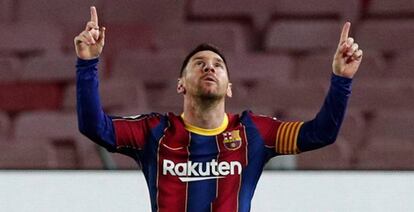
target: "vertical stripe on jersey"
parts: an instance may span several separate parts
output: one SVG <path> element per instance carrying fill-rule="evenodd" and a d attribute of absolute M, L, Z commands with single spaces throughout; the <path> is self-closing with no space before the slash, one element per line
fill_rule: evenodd
<path fill-rule="evenodd" d="M 216 197 L 216 179 L 208 179 L 210 180 L 194 181 L 188 183 L 188 195 L 187 212 L 211 212 L 211 202 L 213 202 Z M 202 170 L 205 171 L 206 169 L 206 163 L 216 159 L 217 163 L 217 157 L 218 151 L 216 141 L 216 136 L 205 136 L 191 133 L 191 139 L 189 149 L 190 154 L 189 157 L 191 162 L 199 162 L 203 163 Z"/>
<path fill-rule="evenodd" d="M 170 129 L 165 132 L 164 138 L 160 140 L 158 151 L 158 168 L 157 185 L 158 191 L 157 195 L 158 211 L 161 212 L 186 212 L 187 194 L 187 183 L 181 182 L 178 176 L 174 176 L 168 172 L 165 175 L 163 172 L 163 163 L 167 160 L 174 162 L 175 164 L 182 163 L 187 163 L 189 155 L 188 148 L 187 148 L 190 138 L 189 133 L 184 130 L 176 129 Z"/>
<path fill-rule="evenodd" d="M 144 147 L 144 151 L 139 154 L 143 172 L 146 179 L 150 194 L 151 204 L 152 211 L 157 211 L 158 206 L 157 201 L 157 180 L 158 168 L 157 153 L 159 142 L 162 138 L 164 136 L 164 132 L 168 125 L 167 117 L 163 116 L 162 117 L 159 125 L 152 129 L 151 134 L 152 134 Z"/>
<path fill-rule="evenodd" d="M 247 154 L 248 166 L 243 169 L 242 175 L 240 192 L 239 199 L 239 212 L 245 212 L 250 211 L 251 201 L 258 181 L 261 175 L 264 165 L 266 161 L 266 151 L 264 143 L 260 134 L 247 112 L 244 112 L 241 121 L 244 126 L 245 124 L 245 133 L 247 140 Z"/>
<path fill-rule="evenodd" d="M 217 194 L 217 198 L 213 205 L 213 212 L 237 212 L 239 205 L 239 195 L 241 183 L 241 175 L 238 174 L 239 170 L 235 170 L 235 175 L 229 175 L 224 178 L 218 179 L 218 185 L 219 189 Z M 220 151 L 218 159 L 219 162 L 225 161 L 229 163 L 233 161 L 237 161 L 241 163 L 242 167 L 246 167 L 247 163 L 246 158 L 246 137 L 244 127 L 238 127 L 240 128 L 230 130 L 239 130 L 240 136 L 242 138 L 242 142 L 239 148 L 233 150 L 225 148 L 223 141 L 223 135 L 218 136 L 218 144 Z"/>

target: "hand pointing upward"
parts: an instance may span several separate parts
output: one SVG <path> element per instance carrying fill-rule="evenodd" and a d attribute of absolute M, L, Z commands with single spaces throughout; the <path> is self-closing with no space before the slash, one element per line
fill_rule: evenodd
<path fill-rule="evenodd" d="M 333 67 L 333 73 L 339 76 L 348 78 L 352 78 L 357 71 L 362 60 L 363 51 L 359 48 L 359 44 L 355 43 L 353 38 L 348 36 L 349 34 L 351 24 L 350 22 L 346 22 L 343 27 L 339 42 L 338 47 L 334 56 L 332 67 Z"/>
<path fill-rule="evenodd" d="M 75 48 L 77 56 L 81 59 L 87 60 L 97 58 L 101 53 L 104 45 L 105 33 L 105 27 L 98 27 L 98 18 L 96 9 L 93 5 L 90 9 L 90 13 L 91 17 L 89 22 L 87 22 L 84 32 L 83 30 L 79 35 L 74 38 Z"/>

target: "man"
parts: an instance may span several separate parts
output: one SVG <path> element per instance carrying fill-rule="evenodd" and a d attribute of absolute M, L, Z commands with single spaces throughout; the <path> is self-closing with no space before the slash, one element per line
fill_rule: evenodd
<path fill-rule="evenodd" d="M 183 111 L 182 115 L 152 113 L 129 118 L 109 117 L 102 111 L 98 91 L 97 64 L 104 45 L 105 28 L 98 26 L 98 19 L 95 7 L 91 7 L 91 21 L 87 23 L 86 29 L 74 39 L 78 59 L 77 66 L 77 108 L 80 131 L 92 140 L 112 152 L 118 152 L 130 156 L 142 165 L 142 169 L 149 189 L 152 211 L 215 211 L 219 212 L 242 211 L 250 211 L 250 205 L 256 185 L 266 162 L 274 156 L 285 154 L 294 154 L 323 147 L 334 142 L 336 138 L 345 113 L 347 101 L 350 94 L 352 79 L 360 64 L 362 57 L 362 52 L 352 38 L 348 37 L 350 23 L 345 23 L 333 61 L 333 72 L 329 91 L 321 109 L 314 120 L 303 122 L 284 122 L 268 117 L 256 115 L 247 110 L 240 115 L 225 113 L 225 99 L 232 96 L 232 91 L 225 58 L 217 48 L 204 44 L 197 47 L 184 60 L 176 91 L 184 97 Z"/>

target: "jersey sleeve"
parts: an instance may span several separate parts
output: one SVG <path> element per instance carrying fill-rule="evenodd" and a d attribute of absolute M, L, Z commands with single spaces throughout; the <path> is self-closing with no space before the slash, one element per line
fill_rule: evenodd
<path fill-rule="evenodd" d="M 304 122 L 300 121 L 288 122 L 280 121 L 275 118 L 253 115 L 252 113 L 252 119 L 259 131 L 263 139 L 266 146 L 274 148 L 277 154 L 295 154 L 320 148 L 330 144 L 334 143 L 338 135 L 346 110 L 347 104 L 351 91 L 352 79 L 337 76 L 333 74 L 331 80 L 331 86 L 320 110 L 317 114 L 314 119 Z"/>
<path fill-rule="evenodd" d="M 269 148 L 273 148 L 277 154 L 296 154 L 301 151 L 298 149 L 297 142 L 300 128 L 304 123 L 299 121 L 295 122 L 289 122 L 281 121 L 275 118 L 271 117 L 256 115 L 252 115 L 252 119 L 258 129 L 266 147 Z"/>
<path fill-rule="evenodd" d="M 126 149 L 142 149 L 152 127 L 154 127 L 159 121 L 159 115 L 155 114 L 151 114 L 134 117 L 111 117 L 104 113 L 100 101 L 98 89 L 99 85 L 97 65 L 98 65 L 99 59 L 86 60 L 78 59 L 76 67 L 77 67 L 76 90 L 77 88 L 77 112 L 79 129 L 81 133 L 99 145 L 105 147 L 108 151 L 124 153 Z"/>
<path fill-rule="evenodd" d="M 143 149 L 148 138 L 151 134 L 151 130 L 155 127 L 160 123 L 160 115 L 155 113 L 151 114 L 146 114 L 133 117 L 113 117 L 112 120 L 114 128 L 115 136 L 115 141 L 117 150 L 121 151 L 125 149 L 130 149 L 141 150 Z"/>

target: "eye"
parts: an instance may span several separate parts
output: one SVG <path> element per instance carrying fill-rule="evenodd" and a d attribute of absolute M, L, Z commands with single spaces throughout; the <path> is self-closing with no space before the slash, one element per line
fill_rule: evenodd
<path fill-rule="evenodd" d="M 202 61 L 198 61 L 194 64 L 198 66 L 203 66 L 204 64 L 204 62 Z"/>
<path fill-rule="evenodd" d="M 223 68 L 224 67 L 222 63 L 215 63 L 214 66 L 219 68 Z"/>

